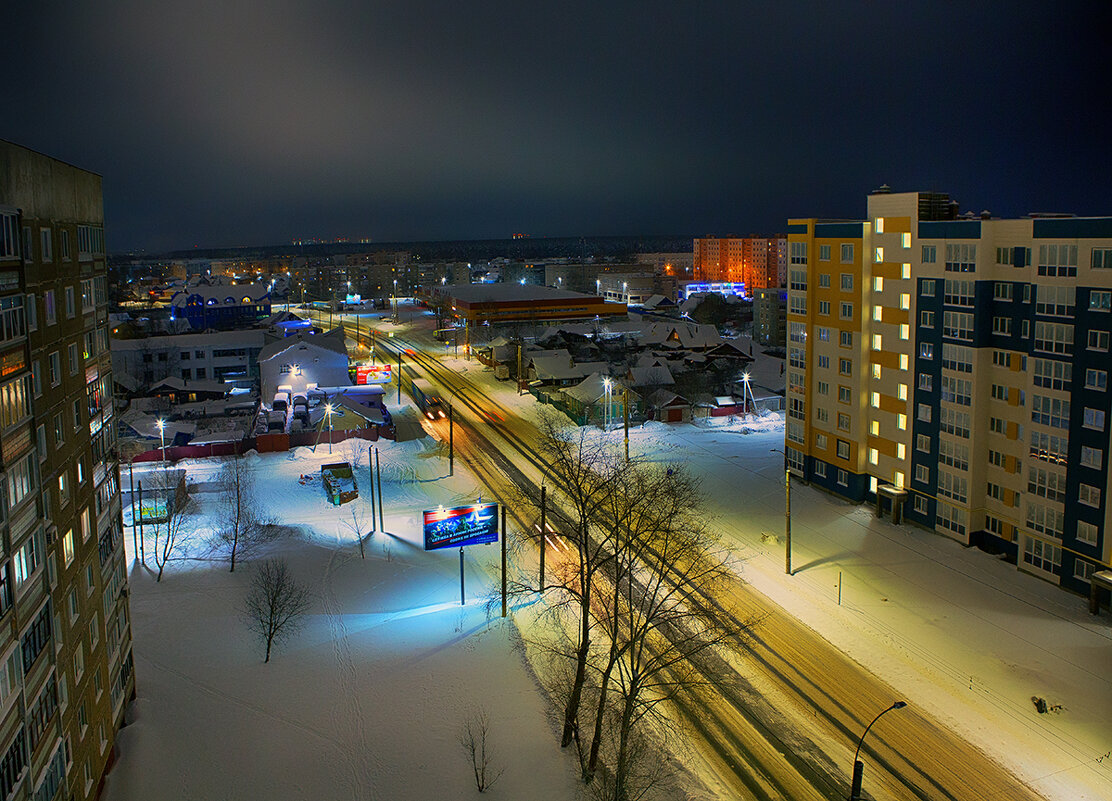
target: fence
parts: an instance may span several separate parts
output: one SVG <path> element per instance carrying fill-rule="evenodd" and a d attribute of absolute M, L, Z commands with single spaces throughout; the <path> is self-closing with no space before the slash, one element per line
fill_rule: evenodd
<path fill-rule="evenodd" d="M 282 433 L 262 434 L 240 440 L 198 445 L 167 446 L 135 455 L 130 461 L 137 462 L 155 462 L 164 460 L 173 463 L 183 459 L 210 458 L 242 454 L 253 449 L 260 453 L 286 451 L 293 447 L 321 444 L 338 443 L 350 438 L 358 438 L 371 441 L 381 439 L 395 439 L 395 430 L 393 425 L 360 429 L 324 431 L 304 431 L 287 434 Z"/>

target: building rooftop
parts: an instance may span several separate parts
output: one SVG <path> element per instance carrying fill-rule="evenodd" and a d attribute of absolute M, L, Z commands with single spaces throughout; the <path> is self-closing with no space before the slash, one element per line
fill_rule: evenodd
<path fill-rule="evenodd" d="M 462 284 L 446 287 L 446 291 L 453 299 L 468 303 L 519 302 L 537 300 L 549 300 L 597 297 L 577 292 L 536 285 L 513 283 L 497 283 L 495 284 Z"/>

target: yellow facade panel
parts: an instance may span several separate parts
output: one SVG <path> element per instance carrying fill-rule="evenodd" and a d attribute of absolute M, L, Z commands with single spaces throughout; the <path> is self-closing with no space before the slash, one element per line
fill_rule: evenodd
<path fill-rule="evenodd" d="M 880 398 L 880 410 L 894 414 L 901 413 L 906 413 L 907 409 L 907 402 L 891 396 L 882 394 Z"/>

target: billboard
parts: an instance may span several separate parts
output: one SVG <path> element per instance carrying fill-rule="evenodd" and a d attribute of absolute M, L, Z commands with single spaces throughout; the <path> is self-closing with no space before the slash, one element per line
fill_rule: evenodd
<path fill-rule="evenodd" d="M 498 542 L 498 503 L 480 503 L 448 509 L 429 510 L 424 512 L 424 538 L 426 551 L 449 547 L 459 547 L 473 544 Z"/>
<path fill-rule="evenodd" d="M 355 383 L 358 385 L 390 383 L 392 372 L 390 364 L 372 364 L 368 365 L 355 365 Z"/>

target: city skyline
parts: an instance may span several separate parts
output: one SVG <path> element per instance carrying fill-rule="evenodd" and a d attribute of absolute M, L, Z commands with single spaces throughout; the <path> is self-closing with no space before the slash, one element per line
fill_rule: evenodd
<path fill-rule="evenodd" d="M 205 1 L 166 6 L 119 1 L 69 4 L 64 12 L 29 5 L 11 12 L 12 29 L 24 32 L 3 57 L 10 80 L 0 92 L 8 113 L 1 137 L 103 175 L 107 242 L 112 252 L 277 244 L 300 238 L 390 241 L 650 234 L 701 236 L 775 232 L 799 213 L 852 217 L 862 194 L 886 182 L 896 190 L 946 190 L 968 210 L 1015 217 L 1031 212 L 1110 213 L 1101 185 L 1110 161 L 1099 135 L 1110 120 L 1101 77 L 1096 4 L 1048 7 L 1030 2 L 1001 9 L 916 6 L 885 11 L 817 7 L 657 9 L 621 4 L 540 10 L 499 3 L 389 8 L 351 2 L 244 4 L 230 10 Z"/>

